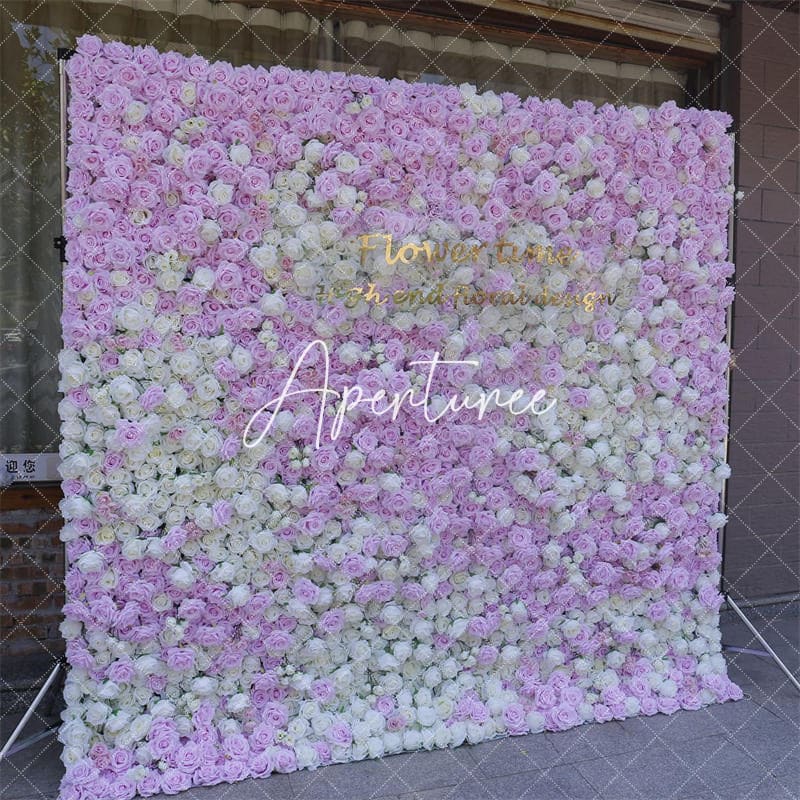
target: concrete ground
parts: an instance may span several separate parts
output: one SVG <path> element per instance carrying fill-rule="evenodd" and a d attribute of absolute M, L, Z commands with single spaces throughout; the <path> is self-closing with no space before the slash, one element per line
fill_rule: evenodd
<path fill-rule="evenodd" d="M 744 689 L 745 699 L 700 710 L 584 726 L 565 732 L 512 737 L 452 750 L 412 753 L 206 788 L 185 792 L 186 800 L 486 800 L 795 800 L 800 796 L 800 695 L 769 658 L 728 652 L 731 677 Z M 5 800 L 41 800 L 55 797 L 62 770 L 57 743 L 52 735 L 0 764 L 0 796 Z M 746 613 L 796 674 L 800 674 L 800 648 L 798 644 L 798 604 L 747 609 Z M 728 611 L 723 618 L 723 639 L 726 645 L 754 648 L 760 647 L 744 626 Z M 2 741 L 17 721 L 21 707 L 2 718 Z M 25 735 L 36 732 L 32 723 Z"/>

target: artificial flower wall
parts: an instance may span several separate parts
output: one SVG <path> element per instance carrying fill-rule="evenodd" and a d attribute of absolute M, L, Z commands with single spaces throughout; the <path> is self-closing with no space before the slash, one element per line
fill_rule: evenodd
<path fill-rule="evenodd" d="M 64 633 L 70 667 L 65 689 L 63 798 L 126 798 L 394 753 L 701 706 L 739 696 L 720 654 L 717 532 L 726 434 L 725 312 L 732 299 L 726 233 L 733 192 L 727 114 L 664 105 L 656 110 L 561 102 L 334 73 L 239 67 L 84 36 L 68 65 L 70 99 L 61 419 L 67 570 Z M 521 286 L 566 297 L 591 290 L 608 299 L 597 304 L 513 302 Z M 400 302 L 415 288 L 433 291 L 449 289 L 443 302 Z M 453 302 L 460 285 L 483 302 Z"/>

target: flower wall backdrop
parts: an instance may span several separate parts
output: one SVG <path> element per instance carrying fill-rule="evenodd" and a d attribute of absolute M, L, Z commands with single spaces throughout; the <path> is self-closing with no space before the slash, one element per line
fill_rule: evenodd
<path fill-rule="evenodd" d="M 86 37 L 68 63 L 70 125 L 61 418 L 68 595 L 63 626 L 69 663 L 64 721 L 65 798 L 124 798 L 398 752 L 701 706 L 739 696 L 720 653 L 717 545 L 726 424 L 725 310 L 731 299 L 726 229 L 733 193 L 727 114 L 665 105 L 655 110 L 574 104 L 342 74 L 239 67 Z M 320 294 L 320 286 L 374 284 L 376 292 L 455 284 L 502 293 L 524 280 L 556 294 L 591 287 L 614 298 L 600 305 L 350 303 Z M 399 404 L 392 415 L 362 404 L 346 410 L 333 394 L 295 393 L 270 413 L 256 414 L 291 385 L 423 397 L 427 405 Z M 513 413 L 502 407 L 453 411 L 448 399 L 521 387 L 524 403 L 540 388 L 554 404 L 546 413 Z M 392 261 L 380 245 L 364 252 L 360 235 L 391 234 L 394 244 L 464 242 L 476 256 Z M 257 447 L 242 446 L 252 415 L 272 425 Z M 569 262 L 520 256 L 531 244 L 571 254 Z M 434 355 L 460 364 L 426 367 Z"/>

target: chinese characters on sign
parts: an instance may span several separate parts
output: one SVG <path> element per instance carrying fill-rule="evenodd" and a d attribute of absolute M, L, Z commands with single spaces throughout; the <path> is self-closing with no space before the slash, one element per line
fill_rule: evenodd
<path fill-rule="evenodd" d="M 7 485 L 17 482 L 59 480 L 58 465 L 59 454 L 51 453 L 19 453 L 17 454 L 0 454 L 0 485 Z"/>

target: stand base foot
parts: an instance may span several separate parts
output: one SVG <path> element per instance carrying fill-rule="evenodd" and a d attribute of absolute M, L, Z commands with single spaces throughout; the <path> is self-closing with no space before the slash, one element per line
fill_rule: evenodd
<path fill-rule="evenodd" d="M 752 634 L 764 648 L 764 651 L 752 650 L 748 648 L 739 648 L 728 646 L 725 649 L 759 655 L 766 655 L 772 659 L 798 691 L 800 691 L 800 682 L 797 678 L 789 669 L 765 639 L 754 626 L 731 597 L 725 594 L 725 600 L 728 605 L 738 616 Z"/>

